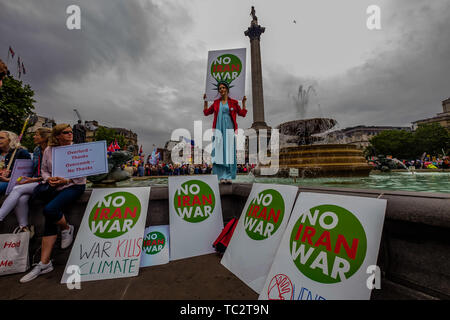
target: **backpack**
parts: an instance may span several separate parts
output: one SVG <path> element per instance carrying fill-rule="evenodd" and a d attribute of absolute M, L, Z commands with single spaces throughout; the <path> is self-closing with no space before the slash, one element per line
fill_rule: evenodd
<path fill-rule="evenodd" d="M 228 246 L 234 231 L 237 225 L 238 219 L 234 217 L 225 225 L 225 226 L 220 234 L 213 244 L 213 246 L 217 252 L 223 254 Z"/>

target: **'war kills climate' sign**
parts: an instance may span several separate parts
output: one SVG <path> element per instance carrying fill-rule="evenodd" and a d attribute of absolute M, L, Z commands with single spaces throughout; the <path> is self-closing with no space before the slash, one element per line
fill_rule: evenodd
<path fill-rule="evenodd" d="M 217 176 L 212 175 L 201 177 L 169 177 L 169 205 L 170 239 L 171 243 L 170 250 L 170 259 L 174 260 L 206 254 L 214 252 L 213 243 L 223 228 L 223 220 Z"/>
<path fill-rule="evenodd" d="M 256 292 L 259 293 L 263 287 L 268 273 L 272 264 L 275 254 L 283 235 L 289 219 L 298 189 L 296 186 L 261 184 L 254 184 L 228 247 L 223 256 L 221 263 Z"/>
<path fill-rule="evenodd" d="M 229 96 L 234 99 L 241 101 L 245 94 L 245 76 L 246 48 L 241 48 L 239 49 L 235 49 L 212 51 L 208 51 L 208 60 L 206 82 L 206 91 L 205 91 L 208 101 L 212 101 L 220 98 L 218 91 L 218 82 L 225 81 L 229 86 Z"/>
<path fill-rule="evenodd" d="M 143 238 L 150 191 L 150 187 L 139 188 L 93 189 L 92 193 L 71 251 L 61 283 L 71 282 L 70 266 L 76 266 L 80 276 L 80 281 L 87 281 L 135 276 L 139 271 L 141 253 L 143 246 Z"/>
<path fill-rule="evenodd" d="M 260 294 L 260 299 L 285 300 L 369 299 L 371 291 L 367 286 L 367 268 L 372 265 L 376 265 L 386 206 L 386 200 L 360 197 L 354 197 L 326 194 L 301 193 L 297 200 L 289 222 L 277 252 L 263 289 Z"/>

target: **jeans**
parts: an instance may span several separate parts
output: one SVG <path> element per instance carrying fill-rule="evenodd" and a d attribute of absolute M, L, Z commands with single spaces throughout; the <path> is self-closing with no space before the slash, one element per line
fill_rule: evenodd
<path fill-rule="evenodd" d="M 86 185 L 73 185 L 60 191 L 54 190 L 50 196 L 45 199 L 47 203 L 44 208 L 45 226 L 44 232 L 44 236 L 48 236 L 57 235 L 57 227 L 56 223 L 63 217 L 62 208 L 66 206 L 70 205 L 80 197 L 84 193 Z"/>
<path fill-rule="evenodd" d="M 4 195 L 6 192 L 8 184 L 8 182 L 0 182 L 0 196 Z"/>

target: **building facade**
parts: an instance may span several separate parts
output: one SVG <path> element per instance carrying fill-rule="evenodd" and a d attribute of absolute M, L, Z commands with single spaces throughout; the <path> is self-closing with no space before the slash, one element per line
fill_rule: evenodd
<path fill-rule="evenodd" d="M 438 123 L 443 127 L 450 131 L 450 98 L 447 99 L 443 101 L 442 102 L 443 113 L 438 113 L 435 117 L 419 120 L 413 122 L 413 130 L 416 130 L 420 125 L 427 124 Z"/>
<path fill-rule="evenodd" d="M 369 140 L 378 134 L 383 131 L 390 130 L 402 130 L 411 131 L 411 127 L 403 127 L 381 126 L 365 126 L 361 125 L 359 126 L 351 127 L 340 130 L 334 131 L 328 134 L 327 139 L 327 143 L 350 144 L 356 145 L 360 149 L 364 149 L 370 145 Z"/>

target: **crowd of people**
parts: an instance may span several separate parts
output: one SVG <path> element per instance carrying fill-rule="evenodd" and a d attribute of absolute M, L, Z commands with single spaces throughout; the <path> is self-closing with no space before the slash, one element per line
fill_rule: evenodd
<path fill-rule="evenodd" d="M 188 164 L 178 165 L 180 164 L 166 163 L 159 163 L 155 165 L 148 163 L 144 165 L 143 161 L 138 163 L 140 164 L 134 165 L 130 163 L 123 166 L 123 169 L 130 170 L 130 174 L 135 177 L 154 176 L 172 176 L 189 175 L 208 174 L 212 174 L 213 165 L 204 163 L 200 165 Z M 252 165 L 248 164 L 237 164 L 237 173 L 245 174 L 250 172 L 256 165 Z"/>

